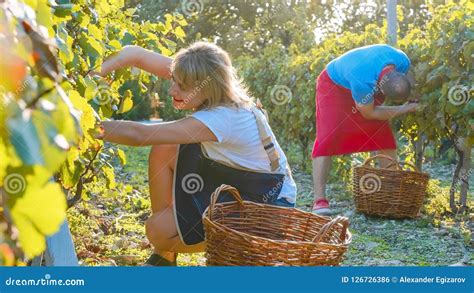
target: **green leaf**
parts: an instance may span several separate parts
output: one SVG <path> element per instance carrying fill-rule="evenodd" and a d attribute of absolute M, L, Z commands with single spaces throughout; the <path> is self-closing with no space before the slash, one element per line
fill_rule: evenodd
<path fill-rule="evenodd" d="M 129 32 L 125 32 L 123 38 L 122 37 L 121 42 L 122 46 L 131 45 L 135 41 L 135 37 L 131 34 Z"/>
<path fill-rule="evenodd" d="M 51 235 L 58 231 L 60 225 L 64 222 L 66 214 L 66 202 L 64 194 L 62 193 L 60 185 L 56 183 L 48 182 L 48 177 L 53 175 L 43 168 L 36 166 L 33 174 L 17 174 L 21 184 L 26 184 L 24 193 L 16 195 L 10 195 L 7 205 L 9 206 L 10 213 L 14 223 L 19 232 L 19 240 L 23 250 L 27 257 L 33 257 L 44 251 L 45 247 L 45 236 Z"/>
<path fill-rule="evenodd" d="M 133 16 L 137 9 L 135 8 L 130 8 L 126 9 L 124 13 L 125 15 L 130 17 Z"/>
<path fill-rule="evenodd" d="M 9 158 L 7 152 L 7 148 L 1 136 L 0 137 L 0 185 L 3 185 L 3 179 L 6 174 L 6 170 L 8 165 L 9 165 Z"/>
<path fill-rule="evenodd" d="M 130 90 L 126 90 L 124 94 L 124 96 L 120 104 L 120 106 L 118 112 L 119 114 L 127 112 L 131 110 L 133 106 L 132 92 Z"/>
<path fill-rule="evenodd" d="M 112 47 L 116 50 L 118 51 L 118 50 L 122 49 L 122 47 L 121 43 L 117 40 L 113 40 L 109 42 L 108 45 Z"/>
<path fill-rule="evenodd" d="M 102 32 L 96 25 L 90 24 L 89 23 L 88 30 L 89 34 L 90 34 L 98 41 L 102 41 L 103 37 L 103 33 Z"/>
<path fill-rule="evenodd" d="M 90 22 L 91 24 L 91 20 L 90 16 L 84 13 L 80 12 L 77 17 L 78 20 L 81 27 L 86 27 Z"/>
<path fill-rule="evenodd" d="M 95 98 L 98 93 L 97 85 L 89 76 L 85 76 L 83 80 L 86 87 L 85 90 L 84 94 L 84 98 L 88 101 L 93 100 L 91 99 Z"/>
<path fill-rule="evenodd" d="M 79 41 L 79 43 L 83 50 L 91 57 L 100 57 L 103 53 L 103 49 L 101 44 L 95 39 L 86 35 L 82 32 Z"/>
<path fill-rule="evenodd" d="M 84 98 L 82 98 L 78 92 L 74 90 L 70 90 L 68 94 L 71 101 L 74 107 L 80 111 L 81 127 L 81 128 L 85 134 L 89 129 L 93 129 L 95 126 L 95 117 L 93 108 L 87 102 Z"/>
<path fill-rule="evenodd" d="M 163 54 L 165 56 L 170 56 L 174 53 L 171 51 L 166 47 L 160 44 L 159 43 L 158 47 L 161 52 L 161 54 Z"/>
<path fill-rule="evenodd" d="M 66 158 L 67 154 L 66 150 L 70 147 L 69 143 L 65 137 L 59 132 L 54 122 L 54 120 L 51 114 L 38 111 L 34 111 L 33 120 L 37 128 L 40 145 L 41 156 L 43 160 L 45 168 L 52 173 L 57 172 Z"/>
<path fill-rule="evenodd" d="M 52 23 L 53 25 L 52 16 L 52 11 L 50 6 L 49 6 L 47 1 L 38 1 L 36 11 L 37 14 L 36 17 L 37 22 L 47 28 L 50 36 L 54 36 L 54 32 L 52 29 Z"/>
<path fill-rule="evenodd" d="M 103 173 L 106 179 L 106 182 L 107 188 L 111 189 L 116 188 L 115 176 L 114 171 L 112 168 L 106 166 L 106 167 L 103 168 Z"/>
<path fill-rule="evenodd" d="M 105 17 L 108 14 L 112 12 L 112 8 L 107 1 L 99 1 L 97 4 L 97 10 L 99 13 L 101 17 Z"/>
<path fill-rule="evenodd" d="M 43 164 L 44 162 L 40 152 L 40 146 L 39 137 L 35 126 L 31 118 L 31 110 L 24 110 L 24 114 L 20 113 L 20 108 L 16 107 L 16 104 L 12 103 L 10 109 L 14 113 L 14 117 L 7 120 L 7 126 L 10 136 L 9 136 L 11 144 L 13 145 L 17 154 L 22 160 L 24 165 L 30 165 Z"/>
<path fill-rule="evenodd" d="M 79 151 L 73 147 L 68 153 L 67 159 L 60 169 L 60 173 L 61 183 L 64 188 L 69 189 L 75 186 L 79 180 L 81 175 L 84 170 L 84 166 L 77 160 L 79 155 Z"/>
<path fill-rule="evenodd" d="M 54 5 L 52 6 L 54 13 L 55 16 L 60 17 L 64 17 L 69 16 L 72 14 L 72 10 L 74 6 L 73 4 L 62 4 L 58 5 Z"/>

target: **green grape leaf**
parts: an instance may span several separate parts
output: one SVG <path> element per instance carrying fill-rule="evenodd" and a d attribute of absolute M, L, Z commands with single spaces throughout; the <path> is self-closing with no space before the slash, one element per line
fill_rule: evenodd
<path fill-rule="evenodd" d="M 130 90 L 126 90 L 123 98 L 121 101 L 118 112 L 119 114 L 127 112 L 131 110 L 133 106 L 132 93 Z"/>
<path fill-rule="evenodd" d="M 103 55 L 103 50 L 102 46 L 95 38 L 87 36 L 85 33 L 81 33 L 81 35 L 79 39 L 79 44 L 83 50 L 87 53 L 89 57 L 97 58 Z"/>
<path fill-rule="evenodd" d="M 30 165 L 43 164 L 44 162 L 40 152 L 40 144 L 37 130 L 31 118 L 31 110 L 24 110 L 24 114 L 19 113 L 20 109 L 18 107 L 14 107 L 14 103 L 11 103 L 10 109 L 16 115 L 8 120 L 7 121 L 7 127 L 9 131 L 9 136 L 11 144 L 14 146 L 16 154 L 17 154 L 25 165 Z"/>
<path fill-rule="evenodd" d="M 66 161 L 62 166 L 60 170 L 60 175 L 62 186 L 67 189 L 69 189 L 75 186 L 79 180 L 81 175 L 84 170 L 84 167 L 77 159 L 79 155 L 79 151 L 76 149 L 71 149 L 68 154 Z"/>
<path fill-rule="evenodd" d="M 116 188 L 115 176 L 113 168 L 107 166 L 102 168 L 102 170 L 105 177 L 106 181 L 107 188 L 111 189 Z"/>
<path fill-rule="evenodd" d="M 88 29 L 89 34 L 94 37 L 97 41 L 101 41 L 103 39 L 103 35 L 101 30 L 96 26 L 92 24 L 89 24 Z"/>
<path fill-rule="evenodd" d="M 118 51 L 118 50 L 122 49 L 122 45 L 121 45 L 120 41 L 116 40 L 112 40 L 107 44 L 116 50 Z"/>
<path fill-rule="evenodd" d="M 9 157 L 7 153 L 7 148 L 4 142 L 2 137 L 0 135 L 0 185 L 3 185 L 3 179 L 6 174 L 6 170 L 8 165 L 9 165 Z"/>
<path fill-rule="evenodd" d="M 86 87 L 85 88 L 84 97 L 85 97 L 87 101 L 89 101 L 95 98 L 97 94 L 99 94 L 97 85 L 89 76 L 85 76 L 83 80 Z"/>
<path fill-rule="evenodd" d="M 129 32 L 125 32 L 123 37 L 120 42 L 121 42 L 122 46 L 130 45 L 135 41 L 135 37 L 131 34 Z"/>
<path fill-rule="evenodd" d="M 53 12 L 55 16 L 63 18 L 63 17 L 70 16 L 72 13 L 74 5 L 72 4 L 61 4 L 57 5 L 53 5 L 52 7 L 54 12 Z"/>
<path fill-rule="evenodd" d="M 44 251 L 45 247 L 45 236 L 51 235 L 58 231 L 60 225 L 64 222 L 66 214 L 66 201 L 59 184 L 46 181 L 52 174 L 43 168 L 35 165 L 33 174 L 21 175 L 23 174 L 15 174 L 20 186 L 23 184 L 24 192 L 14 195 L 10 195 L 7 203 L 13 221 L 19 232 L 19 240 L 23 250 L 28 257 L 32 257 L 37 255 Z"/>
<path fill-rule="evenodd" d="M 91 24 L 91 19 L 89 15 L 85 14 L 86 13 L 79 12 L 77 18 L 79 22 L 81 27 L 86 27 L 90 22 Z"/>
<path fill-rule="evenodd" d="M 80 111 L 80 122 L 81 128 L 85 134 L 89 129 L 93 129 L 95 126 L 95 121 L 96 121 L 94 113 L 94 109 L 88 104 L 84 98 L 82 98 L 78 92 L 74 90 L 70 90 L 68 95 L 74 107 Z"/>

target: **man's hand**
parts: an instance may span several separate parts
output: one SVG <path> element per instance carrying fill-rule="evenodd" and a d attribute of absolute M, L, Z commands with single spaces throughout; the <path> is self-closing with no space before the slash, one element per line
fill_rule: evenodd
<path fill-rule="evenodd" d="M 358 104 L 357 107 L 363 117 L 367 119 L 374 120 L 389 120 L 396 117 L 406 113 L 414 112 L 420 109 L 421 107 L 417 102 L 413 103 L 412 102 L 408 102 L 404 104 L 399 106 L 385 106 L 381 105 L 376 107 L 373 103 L 365 105 Z"/>
<path fill-rule="evenodd" d="M 407 102 L 401 106 L 401 111 L 404 113 L 410 113 L 418 111 L 421 108 L 418 102 Z"/>

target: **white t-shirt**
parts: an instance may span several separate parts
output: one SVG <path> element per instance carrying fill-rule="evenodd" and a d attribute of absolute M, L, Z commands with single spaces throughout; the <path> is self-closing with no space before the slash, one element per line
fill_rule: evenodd
<path fill-rule="evenodd" d="M 297 190 L 285 155 L 278 143 L 266 120 L 263 120 L 269 134 L 271 133 L 274 145 L 280 156 L 280 169 L 275 172 L 271 172 L 270 161 L 264 148 L 260 138 L 255 117 L 251 109 L 221 106 L 212 109 L 199 111 L 192 114 L 192 117 L 200 121 L 212 131 L 218 140 L 217 142 L 203 142 L 202 145 L 209 158 L 233 167 L 248 169 L 256 172 L 275 173 L 285 174 L 284 182 L 278 198 L 286 198 L 290 203 L 295 203 Z"/>

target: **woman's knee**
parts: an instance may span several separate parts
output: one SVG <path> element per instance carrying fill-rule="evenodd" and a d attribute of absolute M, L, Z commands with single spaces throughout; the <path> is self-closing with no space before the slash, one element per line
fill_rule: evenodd
<path fill-rule="evenodd" d="M 153 213 L 145 222 L 145 230 L 147 238 L 154 244 L 165 240 L 173 237 L 177 235 L 176 225 L 174 221 L 170 216 L 170 211 L 166 210 L 167 211 Z"/>

